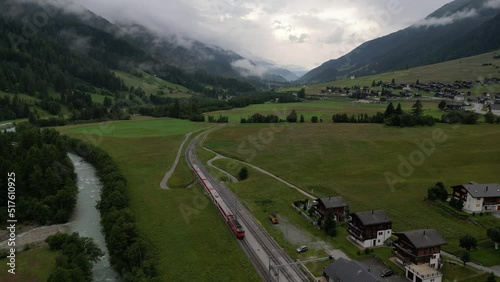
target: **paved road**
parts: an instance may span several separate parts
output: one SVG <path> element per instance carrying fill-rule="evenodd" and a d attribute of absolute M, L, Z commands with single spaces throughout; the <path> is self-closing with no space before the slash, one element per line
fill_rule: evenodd
<path fill-rule="evenodd" d="M 301 270 L 298 265 L 279 267 L 277 266 L 294 262 L 288 255 L 262 227 L 248 210 L 237 198 L 224 183 L 215 180 L 196 157 L 195 150 L 195 144 L 198 138 L 203 137 L 210 132 L 210 130 L 199 135 L 190 142 L 186 150 L 186 159 L 189 164 L 197 164 L 217 191 L 219 195 L 236 216 L 245 229 L 245 238 L 238 241 L 240 245 L 248 256 L 254 266 L 261 277 L 265 281 L 285 281 L 296 282 L 309 281 L 309 279 Z M 270 272 L 270 266 L 274 268 Z"/>
<path fill-rule="evenodd" d="M 486 115 L 487 111 L 483 111 L 482 109 L 484 105 L 479 103 L 472 103 L 473 108 L 472 109 L 473 112 L 484 115 L 485 113 Z"/>
<path fill-rule="evenodd" d="M 167 183 L 171 176 L 173 174 L 178 163 L 182 152 L 182 150 L 186 142 L 189 138 L 192 133 L 187 133 L 184 140 L 179 147 L 174 163 L 170 169 L 165 175 L 162 180 L 160 184 L 160 187 L 163 189 L 170 189 L 167 184 Z"/>

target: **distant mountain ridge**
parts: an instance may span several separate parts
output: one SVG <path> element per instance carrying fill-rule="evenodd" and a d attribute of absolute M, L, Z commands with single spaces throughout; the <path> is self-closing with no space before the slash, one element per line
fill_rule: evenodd
<path fill-rule="evenodd" d="M 435 63 L 488 52 L 500 48 L 500 9 L 493 6 L 491 0 L 457 0 L 443 6 L 424 19 L 407 28 L 380 38 L 375 39 L 364 43 L 346 55 L 326 62 L 302 76 L 298 81 L 302 83 L 311 83 L 331 81 L 352 76 L 362 76 L 403 69 Z"/>

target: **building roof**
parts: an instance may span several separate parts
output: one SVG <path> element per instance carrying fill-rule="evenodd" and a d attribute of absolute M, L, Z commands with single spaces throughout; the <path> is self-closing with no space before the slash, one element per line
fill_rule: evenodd
<path fill-rule="evenodd" d="M 348 206 L 344 199 L 340 196 L 336 196 L 338 197 L 327 197 L 318 199 L 316 200 L 322 202 L 326 209 L 333 208 L 346 207 Z"/>
<path fill-rule="evenodd" d="M 490 109 L 493 110 L 500 110 L 500 104 L 493 104 L 489 105 Z"/>
<path fill-rule="evenodd" d="M 463 106 L 463 103 L 461 102 L 449 101 L 445 101 L 447 107 L 448 106 Z"/>
<path fill-rule="evenodd" d="M 468 183 L 470 184 L 465 184 L 452 187 L 452 188 L 461 187 L 465 188 L 469 194 L 470 193 L 474 198 L 495 197 L 500 197 L 500 184 L 481 184 L 473 182 Z"/>
<path fill-rule="evenodd" d="M 392 222 L 386 214 L 384 210 L 373 210 L 371 211 L 359 212 L 352 214 L 358 217 L 362 223 L 366 226 L 371 225 L 388 223 L 392 223 Z"/>
<path fill-rule="evenodd" d="M 370 270 L 364 265 L 357 261 L 353 260 L 349 261 L 343 258 L 340 258 L 325 268 L 324 272 L 328 277 L 334 281 L 351 282 L 376 282 L 381 281 L 381 278 L 377 277 L 377 274 Z"/>
<path fill-rule="evenodd" d="M 414 230 L 402 232 L 397 232 L 393 234 L 399 238 L 406 237 L 417 249 L 434 247 L 443 245 L 447 243 L 437 231 L 433 229 L 420 229 L 418 230 Z"/>

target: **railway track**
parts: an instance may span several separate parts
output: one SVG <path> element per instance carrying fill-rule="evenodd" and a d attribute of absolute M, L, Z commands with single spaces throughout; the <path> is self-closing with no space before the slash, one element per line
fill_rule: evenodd
<path fill-rule="evenodd" d="M 283 266 L 294 262 L 289 256 L 269 234 L 264 230 L 246 207 L 242 205 L 234 194 L 225 184 L 218 181 L 214 178 L 197 158 L 195 152 L 195 145 L 198 138 L 205 135 L 213 130 L 210 130 L 199 135 L 192 140 L 186 149 L 186 160 L 191 167 L 195 164 L 200 168 L 229 208 L 231 209 L 245 229 L 245 238 L 239 241 L 240 246 L 249 258 L 257 272 L 263 281 L 268 281 L 272 282 L 276 281 L 285 282 L 283 281 L 295 282 L 310 281 L 309 277 L 296 265 L 288 266 Z"/>

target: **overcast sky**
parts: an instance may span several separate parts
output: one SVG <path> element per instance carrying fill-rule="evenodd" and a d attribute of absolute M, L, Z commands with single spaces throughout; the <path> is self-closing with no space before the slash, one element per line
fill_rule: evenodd
<path fill-rule="evenodd" d="M 347 53 L 365 41 L 379 37 L 412 25 L 452 0 L 269 0 L 149 0 L 145 1 L 133 0 L 75 0 L 92 11 L 112 21 L 135 21 L 165 35 L 173 33 L 190 37 L 234 51 L 246 57 L 258 57 L 271 60 L 281 65 L 295 65 L 311 69 L 330 59 L 337 58 Z"/>

